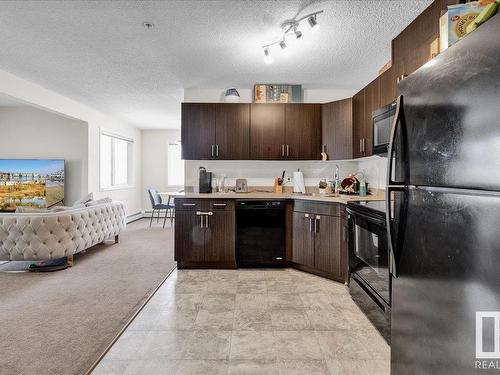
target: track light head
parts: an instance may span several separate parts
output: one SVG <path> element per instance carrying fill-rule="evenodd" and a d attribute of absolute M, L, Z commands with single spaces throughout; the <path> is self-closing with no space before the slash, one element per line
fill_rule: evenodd
<path fill-rule="evenodd" d="M 279 43 L 279 47 L 280 46 L 282 50 L 285 50 L 287 46 L 285 42 L 285 41 L 284 37 Z"/>
<path fill-rule="evenodd" d="M 319 28 L 318 21 L 317 23 L 316 15 L 311 15 L 308 19 L 309 26 L 315 31 L 317 31 Z"/>
<path fill-rule="evenodd" d="M 272 64 L 274 62 L 274 58 L 271 56 L 268 48 L 264 48 L 264 62 L 267 64 Z"/>
<path fill-rule="evenodd" d="M 302 36 L 302 32 L 295 27 L 294 30 L 294 32 L 296 39 L 300 39 Z"/>

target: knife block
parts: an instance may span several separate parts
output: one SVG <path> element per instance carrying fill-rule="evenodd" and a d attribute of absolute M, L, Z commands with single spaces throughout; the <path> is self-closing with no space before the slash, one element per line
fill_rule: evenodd
<path fill-rule="evenodd" d="M 274 193 L 281 194 L 283 193 L 283 184 L 279 184 L 280 177 L 275 177 L 274 182 Z"/>

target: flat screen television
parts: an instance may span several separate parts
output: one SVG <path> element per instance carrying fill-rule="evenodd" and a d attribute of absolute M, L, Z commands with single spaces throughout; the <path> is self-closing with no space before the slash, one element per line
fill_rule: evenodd
<path fill-rule="evenodd" d="M 65 169 L 64 160 L 56 159 L 0 159 L 0 211 L 4 211 L 11 212 L 15 211 L 17 206 L 29 206 L 37 208 L 47 208 L 63 202 L 64 198 L 64 189 Z"/>

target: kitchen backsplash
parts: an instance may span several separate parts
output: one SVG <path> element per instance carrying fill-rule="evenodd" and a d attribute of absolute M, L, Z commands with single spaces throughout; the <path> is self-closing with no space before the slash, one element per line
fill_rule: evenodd
<path fill-rule="evenodd" d="M 385 188 L 385 178 L 386 158 L 375 156 L 359 160 L 341 161 L 228 161 L 215 160 L 185 161 L 185 186 L 188 187 L 198 186 L 198 171 L 200 166 L 204 167 L 209 171 L 213 172 L 216 176 L 225 175 L 226 179 L 226 185 L 234 187 L 236 178 L 247 178 L 249 186 L 272 186 L 275 177 L 280 176 L 283 170 L 285 170 L 285 179 L 292 176 L 293 172 L 299 169 L 304 173 L 305 181 L 306 186 L 317 186 L 319 181 L 325 178 L 329 180 L 333 179 L 336 164 L 339 165 L 341 179 L 356 171 L 363 171 L 371 187 L 378 188 Z"/>
<path fill-rule="evenodd" d="M 365 176 L 367 182 L 369 182 L 370 186 L 374 188 L 385 189 L 386 184 L 387 166 L 387 157 L 382 157 L 375 155 L 373 156 L 356 160 L 358 170 L 362 172 Z"/>

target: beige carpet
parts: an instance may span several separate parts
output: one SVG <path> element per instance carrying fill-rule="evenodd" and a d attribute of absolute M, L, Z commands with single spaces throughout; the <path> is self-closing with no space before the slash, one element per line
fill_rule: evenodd
<path fill-rule="evenodd" d="M 173 258 L 173 231 L 171 227 L 162 229 L 160 224 L 148 230 L 149 221 L 144 219 L 129 225 L 121 236 L 119 244 L 99 245 L 75 257 L 75 267 L 52 273 L 10 273 L 0 272 L 0 374 L 65 374 L 84 374 L 143 303 L 175 265 Z"/>

